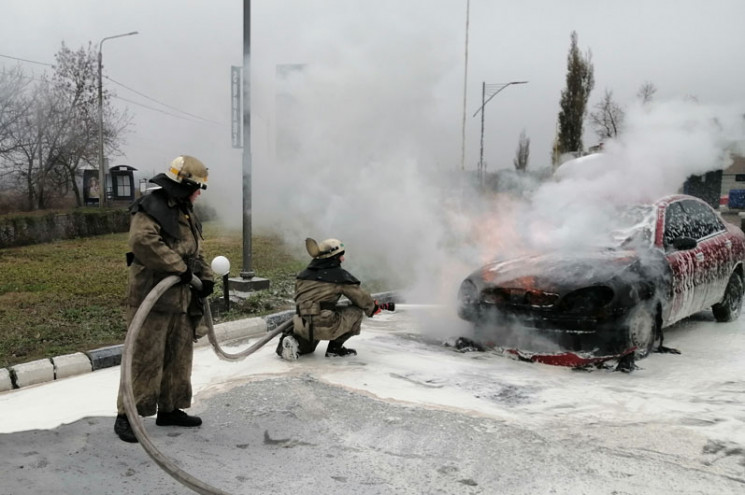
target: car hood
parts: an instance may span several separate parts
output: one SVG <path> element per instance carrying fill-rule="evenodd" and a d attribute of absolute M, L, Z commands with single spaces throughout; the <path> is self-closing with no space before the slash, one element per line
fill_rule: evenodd
<path fill-rule="evenodd" d="M 627 272 L 629 267 L 639 261 L 638 252 L 626 250 L 608 250 L 606 251 L 590 251 L 571 253 L 555 253 L 521 257 L 488 263 L 472 274 L 469 278 L 480 280 L 482 284 L 490 286 L 532 288 L 559 292 L 563 289 L 586 286 L 608 281 Z"/>

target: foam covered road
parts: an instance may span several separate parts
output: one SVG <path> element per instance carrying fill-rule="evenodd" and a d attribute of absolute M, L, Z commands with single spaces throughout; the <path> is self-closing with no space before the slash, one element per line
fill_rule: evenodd
<path fill-rule="evenodd" d="M 229 493 L 482 494 L 500 493 L 615 494 L 732 494 L 745 492 L 745 332 L 742 321 L 716 325 L 706 313 L 670 329 L 665 343 L 683 351 L 682 356 L 656 354 L 639 362 L 640 369 L 630 374 L 601 370 L 585 372 L 520 362 L 492 353 L 460 353 L 439 343 L 453 321 L 440 317 L 421 325 L 413 315 L 402 312 L 367 321 L 361 336 L 354 339 L 359 355 L 348 359 L 326 359 L 320 351 L 293 364 L 276 358 L 273 342 L 240 363 L 220 361 L 206 348 L 195 354 L 195 399 L 191 412 L 202 415 L 205 425 L 194 430 L 155 426 L 153 417 L 144 421 L 155 444 L 189 473 Z M 139 446 L 119 441 L 113 433 L 114 403 L 118 370 L 102 371 L 34 388 L 1 402 L 2 416 L 26 414 L 28 427 L 0 434 L 0 493 L 192 494 L 162 471 Z M 80 404 L 78 418 L 48 425 L 58 394 Z M 34 402 L 20 394 L 38 394 L 37 412 L 20 410 Z"/>

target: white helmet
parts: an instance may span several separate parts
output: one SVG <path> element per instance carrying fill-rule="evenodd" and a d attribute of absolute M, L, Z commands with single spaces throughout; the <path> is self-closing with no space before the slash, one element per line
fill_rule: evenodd
<path fill-rule="evenodd" d="M 172 161 L 166 175 L 169 179 L 177 183 L 184 183 L 197 186 L 202 189 L 207 189 L 207 182 L 208 170 L 202 162 L 192 156 L 182 155 Z"/>
<path fill-rule="evenodd" d="M 318 243 L 313 238 L 306 238 L 306 249 L 311 256 L 315 259 L 323 259 L 328 258 L 342 254 L 345 252 L 344 244 L 337 239 L 331 238 Z"/>

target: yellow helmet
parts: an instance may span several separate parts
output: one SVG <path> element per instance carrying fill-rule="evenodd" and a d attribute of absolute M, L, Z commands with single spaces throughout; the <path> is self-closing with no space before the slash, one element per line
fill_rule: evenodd
<path fill-rule="evenodd" d="M 342 254 L 345 252 L 344 244 L 337 239 L 331 238 L 318 243 L 313 238 L 306 238 L 306 249 L 311 256 L 316 259 L 323 259 L 328 258 Z"/>
<path fill-rule="evenodd" d="M 191 156 L 185 155 L 181 155 L 172 161 L 166 175 L 169 179 L 177 183 L 184 183 L 194 185 L 202 189 L 206 189 L 207 185 L 208 169 L 201 161 Z"/>

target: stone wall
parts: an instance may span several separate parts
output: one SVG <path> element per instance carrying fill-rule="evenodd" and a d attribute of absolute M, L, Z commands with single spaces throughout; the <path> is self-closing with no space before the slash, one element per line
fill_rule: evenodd
<path fill-rule="evenodd" d="M 0 217 L 0 248 L 29 245 L 60 240 L 129 231 L 129 215 L 127 209 L 90 209 L 86 208 L 65 212 L 53 212 L 41 214 L 17 214 Z"/>

